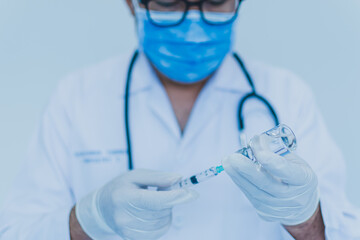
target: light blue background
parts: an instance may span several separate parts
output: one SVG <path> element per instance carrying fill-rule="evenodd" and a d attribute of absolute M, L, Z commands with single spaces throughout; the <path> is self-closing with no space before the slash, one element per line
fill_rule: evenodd
<path fill-rule="evenodd" d="M 1 155 L 0 174 L 0 204 L 3 199 L 25 154 L 26 147 L 40 117 L 43 109 L 58 80 L 67 74 L 81 67 L 101 61 L 107 58 L 136 47 L 136 38 L 132 19 L 125 5 L 125 0 L 109 0 L 105 1 L 93 0 L 58 0 L 54 1 L 40 0 L 0 0 L 0 151 Z M 360 158 L 357 150 L 360 116 L 360 91 L 360 0 L 304 0 L 300 1 L 278 0 L 246 0 L 241 8 L 240 21 L 237 31 L 237 48 L 242 55 L 287 68 L 301 76 L 312 86 L 330 131 L 343 151 L 348 165 L 348 180 L 347 193 L 353 203 L 360 206 L 360 192 L 359 188 L 360 178 Z"/>

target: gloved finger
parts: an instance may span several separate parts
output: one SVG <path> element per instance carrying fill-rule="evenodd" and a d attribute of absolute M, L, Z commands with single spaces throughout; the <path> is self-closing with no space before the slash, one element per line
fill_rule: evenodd
<path fill-rule="evenodd" d="M 169 224 L 161 228 L 154 230 L 144 230 L 140 227 L 138 228 L 124 227 L 117 232 L 120 235 L 125 237 L 125 239 L 134 240 L 138 239 L 149 240 L 157 239 L 164 235 L 167 232 L 171 225 Z"/>
<path fill-rule="evenodd" d="M 290 153 L 283 157 L 268 151 L 260 151 L 254 150 L 255 158 L 260 162 L 263 167 L 267 171 L 271 174 L 279 178 L 284 182 L 293 185 L 304 185 L 311 180 L 312 171 L 308 164 L 294 154 Z"/>
<path fill-rule="evenodd" d="M 283 181 L 290 184 L 297 185 L 301 185 L 307 182 L 309 175 L 312 171 L 306 162 L 299 157 L 292 153 L 289 153 L 284 156 L 280 156 L 272 152 L 269 147 L 273 139 L 272 137 L 265 135 L 261 135 L 253 138 L 251 142 L 251 147 L 256 158 L 268 172 L 279 178 Z"/>
<path fill-rule="evenodd" d="M 159 210 L 148 210 L 150 209 L 145 210 L 136 206 L 130 202 L 127 208 L 126 207 L 126 211 L 130 212 L 130 215 L 134 215 L 138 217 L 140 217 L 145 220 L 156 220 L 161 219 L 165 217 L 171 216 L 172 212 L 172 209 L 170 208 Z"/>
<path fill-rule="evenodd" d="M 251 197 L 251 202 L 253 205 L 258 211 L 270 213 L 270 212 L 274 215 L 281 215 L 283 216 L 289 214 L 287 213 L 297 212 L 301 211 L 301 210 L 303 206 L 299 203 L 282 199 L 277 199 L 273 197 L 269 196 L 267 196 L 267 198 L 262 199 Z M 244 191 L 244 194 L 248 197 L 249 193 Z"/>
<path fill-rule="evenodd" d="M 134 214 L 128 210 L 127 214 L 128 216 L 124 218 L 128 218 L 128 219 L 125 225 L 131 228 L 141 228 L 142 230 L 149 231 L 153 231 L 164 227 L 170 224 L 172 218 L 172 214 L 167 215 L 160 218 L 159 217 L 152 219 L 148 219 L 144 218 L 141 214 Z"/>
<path fill-rule="evenodd" d="M 257 135 L 252 138 L 249 144 L 252 150 L 256 149 L 257 150 L 266 150 L 271 151 L 271 149 L 269 147 L 270 144 L 272 139 L 271 137 L 264 134 L 260 135 Z"/>
<path fill-rule="evenodd" d="M 298 202 L 289 201 L 289 199 L 278 199 L 266 193 L 259 191 L 253 191 L 252 187 L 256 189 L 256 186 L 249 184 L 247 189 L 240 187 L 240 188 L 252 204 L 257 211 L 260 217 L 261 217 L 265 220 L 270 221 L 279 221 L 285 218 L 291 219 L 291 217 L 302 209 L 302 206 L 297 203 Z M 241 186 L 245 186 L 242 183 Z M 254 194 L 255 193 L 261 193 L 259 194 Z M 246 179 L 243 180 L 247 181 Z"/>
<path fill-rule="evenodd" d="M 143 189 L 137 189 L 133 195 L 132 200 L 133 198 L 132 204 L 137 207 L 148 210 L 161 210 L 171 208 L 176 205 L 186 203 L 196 199 L 199 195 L 193 190 L 183 188 L 185 189 L 180 189 L 165 191 L 151 191 Z"/>
<path fill-rule="evenodd" d="M 271 206 L 267 206 L 269 207 L 263 211 L 259 210 L 258 213 L 264 220 L 273 221 L 277 221 L 284 225 L 296 225 L 304 222 L 310 218 L 315 212 L 316 210 L 319 206 L 319 201 L 315 201 L 314 203 L 310 204 L 304 209 L 304 205 L 298 208 L 280 207 L 275 208 Z M 312 201 L 311 198 L 310 201 Z"/>
<path fill-rule="evenodd" d="M 129 176 L 129 180 L 133 183 L 141 187 L 146 186 L 155 186 L 164 188 L 172 186 L 172 185 L 181 180 L 182 176 L 178 174 L 174 173 L 163 172 L 151 170 L 143 169 L 137 169 L 132 171 L 131 171 L 128 176 Z"/>
<path fill-rule="evenodd" d="M 287 205 L 285 206 L 295 207 L 300 204 L 296 201 L 289 201 L 295 194 L 292 188 L 288 191 L 275 193 L 270 193 L 267 191 L 261 189 L 255 185 L 246 178 L 239 174 L 237 174 L 236 170 L 230 168 L 230 169 L 226 168 L 227 173 L 229 174 L 235 183 L 242 191 L 246 196 L 253 204 L 256 209 L 256 204 L 261 204 L 259 203 L 265 202 L 271 205 L 276 206 L 280 206 Z"/>
<path fill-rule="evenodd" d="M 288 213 L 299 213 L 304 206 L 308 205 L 308 202 L 317 202 L 318 194 L 313 194 L 310 199 L 307 192 L 313 190 L 307 186 L 290 186 L 289 191 L 285 193 L 277 195 L 273 195 L 266 192 L 260 189 L 245 178 L 240 175 L 236 175 L 236 178 L 233 178 L 234 181 L 257 210 L 269 213 L 270 211 L 274 215 L 279 215 L 286 217 Z M 316 200 L 312 200 L 313 197 Z"/>
<path fill-rule="evenodd" d="M 296 211 L 292 211 L 286 210 L 284 208 L 284 211 L 280 211 L 268 212 L 269 210 L 262 211 L 258 211 L 258 215 L 263 219 L 266 221 L 278 222 L 283 223 L 284 219 L 290 219 L 292 218 Z M 299 211 L 298 209 L 297 211 Z"/>
<path fill-rule="evenodd" d="M 133 211 L 129 210 L 132 208 L 128 208 L 124 210 L 126 211 L 119 211 L 114 213 L 113 218 L 113 223 L 114 221 L 113 227 L 116 226 L 114 227 L 128 226 L 132 228 L 138 228 L 140 225 L 143 230 L 155 230 L 164 226 L 171 223 L 172 213 L 159 217 L 151 218 L 148 218 L 150 219 L 144 218 L 146 210 L 142 210 L 142 212 L 137 211 Z"/>
<path fill-rule="evenodd" d="M 289 190 L 289 185 L 283 183 L 279 181 L 262 169 L 258 169 L 256 165 L 249 159 L 241 154 L 237 153 L 234 153 L 222 161 L 222 165 L 227 173 L 234 179 L 238 178 L 242 179 L 244 178 L 251 183 L 261 190 L 273 195 L 277 195 L 287 193 Z M 248 185 L 246 181 L 242 181 L 242 184 Z"/>

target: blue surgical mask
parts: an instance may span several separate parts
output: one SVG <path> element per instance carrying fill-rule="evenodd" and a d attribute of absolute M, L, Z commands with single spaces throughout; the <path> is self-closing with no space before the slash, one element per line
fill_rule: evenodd
<path fill-rule="evenodd" d="M 146 10 L 137 7 L 136 11 L 138 35 L 140 51 L 142 50 L 155 67 L 164 75 L 174 81 L 182 83 L 194 83 L 204 79 L 212 74 L 221 64 L 223 60 L 232 47 L 233 39 L 233 21 L 222 25 L 211 25 L 205 22 L 201 17 L 200 11 L 194 10 L 189 11 L 186 17 L 182 23 L 178 25 L 170 27 L 160 27 L 152 24 L 147 15 Z M 213 18 L 228 18 L 227 13 L 213 13 Z M 178 13 L 169 13 L 165 15 L 170 18 L 178 16 L 171 16 Z"/>

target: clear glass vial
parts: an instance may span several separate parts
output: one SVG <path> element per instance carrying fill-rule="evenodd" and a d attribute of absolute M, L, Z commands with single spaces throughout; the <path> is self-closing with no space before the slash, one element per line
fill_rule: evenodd
<path fill-rule="evenodd" d="M 295 150 L 297 145 L 295 135 L 291 129 L 287 125 L 281 124 L 263 133 L 258 137 L 262 140 L 266 141 L 264 145 L 271 151 L 277 154 L 282 156 L 286 154 Z M 245 156 L 261 167 L 260 163 L 256 159 L 251 146 L 253 144 L 255 137 L 253 137 L 249 142 L 248 146 L 241 149 L 236 152 L 241 154 Z M 261 135 L 265 135 L 267 137 L 262 137 Z"/>

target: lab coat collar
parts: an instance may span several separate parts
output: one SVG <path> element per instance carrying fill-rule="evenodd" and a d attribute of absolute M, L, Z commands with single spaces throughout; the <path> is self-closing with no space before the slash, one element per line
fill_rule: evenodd
<path fill-rule="evenodd" d="M 136 61 L 132 71 L 131 81 L 130 88 L 130 93 L 133 94 L 144 91 L 149 89 L 156 83 L 157 79 L 157 78 L 156 74 L 149 61 L 143 52 L 139 52 L 139 54 Z M 133 56 L 129 57 L 129 64 L 130 64 L 131 57 Z"/>
<path fill-rule="evenodd" d="M 234 92 L 236 93 L 243 92 L 249 92 L 252 90 L 241 68 L 236 60 L 230 52 L 224 59 L 223 62 L 219 68 L 214 74 L 212 81 L 214 82 L 213 86 L 219 90 Z M 157 84 L 158 80 L 156 74 L 149 61 L 143 52 L 140 53 L 133 69 L 131 82 L 130 93 L 134 94 L 143 90 L 149 89 L 155 84 Z M 246 67 L 246 61 L 245 64 Z"/>
<path fill-rule="evenodd" d="M 194 105 L 194 108 L 188 120 L 184 135 L 181 134 L 176 118 L 169 100 L 165 101 L 168 97 L 164 88 L 158 78 L 149 61 L 141 51 L 134 66 L 131 84 L 131 93 L 143 92 L 151 89 L 149 97 L 148 106 L 163 124 L 177 139 L 181 140 L 180 144 L 184 147 L 195 137 L 199 131 L 207 125 L 211 118 L 215 115 L 222 103 L 221 98 L 224 91 L 233 92 L 237 94 L 252 91 L 240 67 L 232 55 L 228 54 L 220 67 L 214 75 L 205 86 Z"/>
<path fill-rule="evenodd" d="M 251 92 L 252 90 L 245 75 L 236 59 L 234 57 L 232 53 L 230 53 L 224 58 L 223 62 L 219 68 L 215 73 L 213 77 L 215 82 L 214 86 L 219 90 L 227 91 L 237 93 L 242 93 Z M 245 66 L 247 67 L 246 61 Z M 251 70 L 250 73 L 251 76 Z"/>
<path fill-rule="evenodd" d="M 213 78 L 209 80 L 201 91 L 195 102 L 187 123 L 183 134 L 182 134 L 170 101 L 163 86 L 159 80 L 155 81 L 149 94 L 148 106 L 168 130 L 179 140 L 180 148 L 184 147 L 191 142 L 193 138 L 197 136 L 198 132 L 206 126 L 217 112 L 222 103 L 222 92 L 218 91 L 214 88 L 215 80 L 217 80 Z"/>

